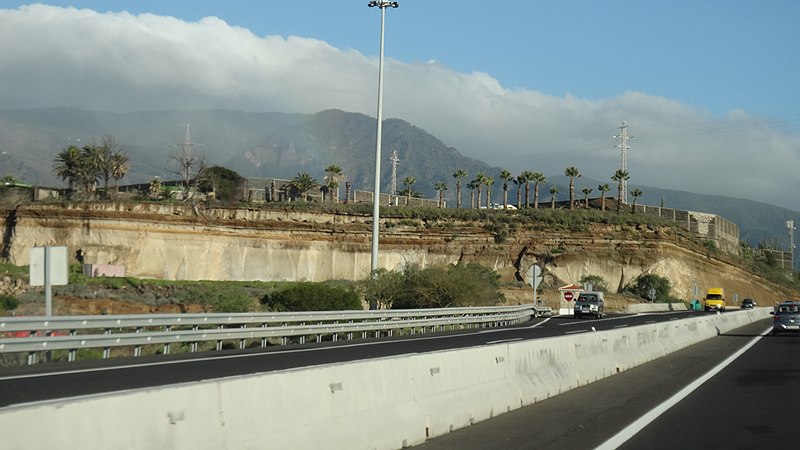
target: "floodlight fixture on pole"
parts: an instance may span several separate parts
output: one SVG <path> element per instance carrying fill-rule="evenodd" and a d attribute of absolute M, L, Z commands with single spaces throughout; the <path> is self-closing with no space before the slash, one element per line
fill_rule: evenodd
<path fill-rule="evenodd" d="M 378 262 L 379 224 L 380 195 L 381 153 L 382 127 L 382 113 L 383 79 L 384 40 L 385 8 L 396 8 L 400 5 L 395 1 L 379 1 L 373 0 L 368 3 L 368 7 L 376 7 L 380 8 L 381 14 L 379 62 L 378 88 L 377 111 L 377 128 L 374 183 L 373 204 L 371 275 L 373 277 L 377 276 Z"/>

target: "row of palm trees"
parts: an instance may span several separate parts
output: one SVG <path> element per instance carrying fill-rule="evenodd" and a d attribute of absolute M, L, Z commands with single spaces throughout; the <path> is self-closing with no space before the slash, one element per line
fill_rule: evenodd
<path fill-rule="evenodd" d="M 533 208 L 539 208 L 540 188 L 548 180 L 541 172 L 525 171 L 514 177 L 510 170 L 502 169 L 499 174 L 503 191 L 503 210 L 508 208 L 508 192 L 512 185 L 516 185 L 516 200 L 517 208 L 530 206 L 530 185 L 533 184 Z M 298 196 L 305 198 L 310 190 L 321 188 L 324 202 L 325 191 L 331 193 L 335 202 L 339 201 L 339 186 L 344 173 L 340 166 L 332 164 L 325 168 L 324 184 L 321 184 L 308 173 L 299 173 L 287 184 Z M 485 186 L 486 206 L 491 205 L 492 187 L 495 183 L 495 178 L 479 172 L 474 179 L 463 185 L 463 181 L 469 175 L 462 169 L 457 169 L 452 175 L 455 180 L 456 196 L 456 208 L 462 208 L 462 191 L 464 186 L 470 190 L 470 208 L 482 208 L 483 188 Z M 569 209 L 574 209 L 577 203 L 575 199 L 575 180 L 583 175 L 575 166 L 566 167 L 564 174 L 569 178 Z M 625 202 L 623 198 L 624 182 L 630 179 L 628 171 L 619 168 L 610 179 L 618 184 L 617 212 Z M 408 176 L 403 179 L 404 189 L 391 194 L 405 197 L 407 205 L 412 197 L 418 197 L 422 195 L 412 187 L 417 182 L 414 176 Z M 443 207 L 445 193 L 448 189 L 447 182 L 439 181 L 434 184 L 439 207 Z M 598 185 L 601 202 L 601 210 L 605 210 L 606 192 L 611 191 L 608 183 Z M 585 187 L 580 190 L 584 195 L 583 202 L 585 208 L 589 207 L 589 195 L 593 192 L 592 188 Z M 551 186 L 549 190 L 551 197 L 551 208 L 555 209 L 557 186 Z M 634 199 L 631 210 L 635 210 L 637 200 L 642 194 L 641 190 L 635 189 L 630 192 Z M 349 198 L 350 183 L 346 183 L 348 192 L 345 198 Z"/>
<path fill-rule="evenodd" d="M 79 148 L 73 144 L 65 148 L 54 158 L 54 172 L 63 181 L 67 181 L 69 189 L 80 188 L 87 194 L 93 193 L 97 186 L 98 181 L 102 179 L 104 189 L 108 194 L 109 183 L 113 178 L 115 191 L 118 187 L 118 183 L 127 173 L 129 169 L 129 159 L 120 149 L 118 144 L 113 137 L 104 137 L 99 145 L 94 142 Z"/>
<path fill-rule="evenodd" d="M 102 179 L 107 194 L 109 181 L 113 179 L 116 192 L 119 180 L 125 176 L 129 169 L 129 159 L 119 148 L 118 142 L 112 137 L 106 136 L 98 146 L 93 142 L 80 148 L 71 144 L 56 155 L 54 171 L 62 180 L 67 181 L 70 190 L 77 186 L 81 187 L 85 193 L 90 194 L 96 187 L 98 180 Z M 514 177 L 510 170 L 502 169 L 499 174 L 503 191 L 503 210 L 508 208 L 508 192 L 512 184 L 517 185 L 516 198 L 517 208 L 529 207 L 530 185 L 533 184 L 533 208 L 539 208 L 540 187 L 546 183 L 547 179 L 541 172 L 525 171 Z M 311 190 L 321 188 L 324 202 L 326 192 L 330 194 L 337 204 L 339 200 L 339 187 L 343 177 L 343 170 L 340 165 L 332 164 L 325 168 L 324 184 L 321 184 L 307 172 L 299 173 L 288 183 L 288 187 L 298 196 L 305 199 Z M 492 187 L 495 183 L 495 178 L 479 172 L 466 186 L 470 191 L 470 208 L 482 208 L 482 189 L 485 185 L 486 206 L 491 205 Z M 566 167 L 564 174 L 569 178 L 569 209 L 575 209 L 575 180 L 583 175 L 575 166 Z M 618 183 L 617 210 L 624 203 L 623 196 L 624 182 L 631 178 L 626 170 L 618 169 L 610 179 Z M 412 176 L 408 176 L 403 179 L 404 189 L 392 194 L 405 196 L 407 205 L 412 197 L 419 197 L 420 193 L 413 189 L 416 179 Z M 456 196 L 456 208 L 462 208 L 462 183 L 469 175 L 462 169 L 457 169 L 452 175 L 455 180 Z M 441 181 L 434 183 L 439 207 L 444 206 L 444 194 L 448 187 L 447 183 Z M 605 193 L 610 190 L 609 183 L 597 185 L 601 195 L 601 210 L 605 210 Z M 558 188 L 553 185 L 549 190 L 551 197 L 551 208 L 555 209 L 555 201 Z M 588 207 L 589 196 L 593 189 L 584 187 L 580 190 L 584 195 L 584 206 Z M 638 188 L 630 192 L 634 199 L 632 207 L 635 211 L 636 201 L 643 194 Z M 346 186 L 346 199 L 350 197 L 350 182 Z"/>
<path fill-rule="evenodd" d="M 503 210 L 508 208 L 508 192 L 512 184 L 517 186 L 516 197 L 517 208 L 527 207 L 532 204 L 529 200 L 530 192 L 530 185 L 533 184 L 533 208 L 539 208 L 540 187 L 546 183 L 547 179 L 541 172 L 525 171 L 514 177 L 510 170 L 502 169 L 499 174 L 503 191 Z M 470 190 L 470 208 L 482 208 L 482 188 L 485 187 L 486 201 L 486 206 L 491 205 L 492 193 L 492 187 L 495 183 L 495 178 L 479 172 L 472 180 L 463 185 L 463 181 L 469 176 L 463 169 L 457 169 L 452 175 L 455 180 L 456 196 L 456 208 L 462 208 L 462 191 L 464 187 Z M 575 166 L 566 167 L 564 174 L 569 178 L 569 209 L 574 209 L 576 204 L 575 195 L 575 180 L 583 175 Z M 630 178 L 628 171 L 619 168 L 610 179 L 618 183 L 618 193 L 617 204 L 618 212 L 625 201 L 623 197 L 624 182 Z M 443 182 L 437 182 L 434 187 L 438 193 L 439 203 L 443 204 L 444 193 L 447 189 L 447 184 Z M 598 185 L 598 189 L 601 193 L 601 209 L 605 211 L 605 193 L 609 191 L 610 187 L 608 183 Z M 559 189 L 553 185 L 549 190 L 551 197 L 551 208 L 555 208 L 555 199 Z M 588 207 L 589 196 L 593 189 L 584 187 L 581 191 L 584 195 L 584 206 Z M 642 194 L 641 190 L 635 189 L 630 193 L 634 198 L 633 209 L 635 210 L 636 201 Z"/>

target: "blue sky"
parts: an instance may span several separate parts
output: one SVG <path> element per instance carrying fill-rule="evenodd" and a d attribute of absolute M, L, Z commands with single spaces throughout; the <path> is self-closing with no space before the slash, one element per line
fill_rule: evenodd
<path fill-rule="evenodd" d="M 792 0 L 536 1 L 519 2 L 400 0 L 400 8 L 387 10 L 384 117 L 399 117 L 433 134 L 466 155 L 505 167 L 524 167 L 554 176 L 574 164 L 588 177 L 606 180 L 620 162 L 611 137 L 624 119 L 635 137 L 628 161 L 631 183 L 754 199 L 800 211 L 795 170 L 800 162 L 800 2 Z M 331 107 L 375 116 L 376 72 L 380 19 L 379 9 L 367 7 L 368 0 L 242 1 L 47 1 L 35 8 L 25 2 L 0 0 L 0 40 L 17 43 L 0 51 L 0 105 L 6 108 L 58 106 L 114 110 L 211 108 L 313 113 Z M 707 180 L 710 165 L 725 176 L 723 182 Z"/>
<path fill-rule="evenodd" d="M 671 99 L 721 116 L 734 109 L 800 123 L 800 91 L 796 84 L 800 76 L 800 2 L 789 0 L 743 0 L 599 1 L 595 0 L 502 2 L 471 0 L 451 1 L 403 0 L 398 9 L 388 9 L 386 25 L 386 56 L 406 62 L 434 60 L 458 72 L 487 72 L 505 87 L 533 89 L 555 96 L 573 95 L 580 98 L 599 99 L 614 97 L 630 90 Z M 45 1 L 46 4 L 107 11 L 169 15 L 193 22 L 212 15 L 259 35 L 301 36 L 319 39 L 341 49 L 354 49 L 366 55 L 378 54 L 379 9 L 367 7 L 367 0 L 333 1 L 329 0 L 159 1 Z M 0 1 L 1 6 L 11 8 L 32 2 Z"/>

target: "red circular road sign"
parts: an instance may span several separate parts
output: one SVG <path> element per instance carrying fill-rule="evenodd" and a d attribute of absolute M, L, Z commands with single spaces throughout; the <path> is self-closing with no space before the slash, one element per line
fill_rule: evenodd
<path fill-rule="evenodd" d="M 569 291 L 565 291 L 563 295 L 564 295 L 564 299 L 567 301 L 572 301 L 574 297 L 574 296 L 573 292 Z"/>

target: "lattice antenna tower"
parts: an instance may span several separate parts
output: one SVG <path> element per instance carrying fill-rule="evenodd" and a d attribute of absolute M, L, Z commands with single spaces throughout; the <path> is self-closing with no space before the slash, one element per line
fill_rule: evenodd
<path fill-rule="evenodd" d="M 627 131 L 628 127 L 626 121 L 623 121 L 619 129 L 621 133 L 612 137 L 616 139 L 620 139 L 620 143 L 616 146 L 621 149 L 621 160 L 620 169 L 627 172 L 627 152 L 630 148 L 627 143 L 629 139 L 633 139 L 633 136 L 628 136 Z M 623 195 L 622 200 L 623 204 L 628 204 L 627 180 L 622 179 L 621 182 Z"/>
<path fill-rule="evenodd" d="M 191 152 L 191 148 L 193 144 L 191 140 L 190 128 L 190 124 L 186 124 L 186 130 L 185 139 L 180 145 L 184 155 L 189 155 Z"/>
<path fill-rule="evenodd" d="M 397 191 L 397 164 L 399 163 L 399 159 L 397 155 L 397 150 L 393 149 L 389 160 L 392 166 L 392 171 L 390 191 L 390 203 L 394 205 L 394 201 Z"/>
<path fill-rule="evenodd" d="M 186 123 L 186 131 L 185 138 L 183 142 L 178 145 L 181 149 L 181 158 L 179 162 L 182 173 L 181 175 L 183 180 L 190 180 L 191 162 L 191 149 L 194 144 L 192 143 L 191 139 L 190 128 L 190 124 Z"/>

